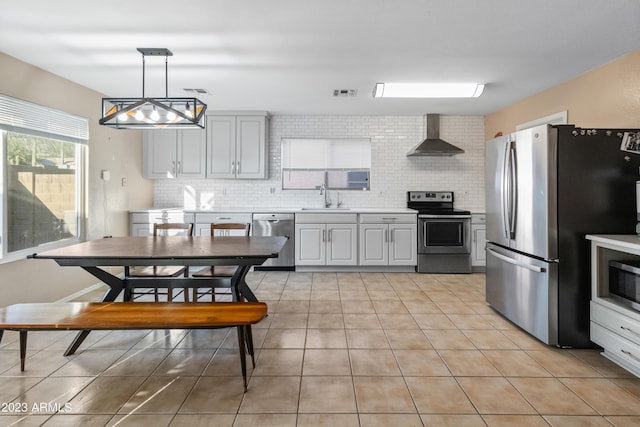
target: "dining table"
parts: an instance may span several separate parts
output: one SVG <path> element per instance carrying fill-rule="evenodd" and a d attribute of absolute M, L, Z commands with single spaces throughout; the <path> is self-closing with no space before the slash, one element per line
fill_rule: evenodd
<path fill-rule="evenodd" d="M 218 236 L 214 238 L 210 236 L 132 236 L 130 237 L 109 237 L 87 241 L 43 252 L 29 255 L 30 259 L 52 259 L 60 266 L 80 267 L 94 276 L 109 287 L 100 301 L 107 302 L 115 301 L 122 292 L 126 296 L 133 288 L 217 288 L 222 287 L 231 288 L 233 300 L 259 301 L 246 282 L 246 276 L 252 266 L 263 264 L 268 258 L 276 258 L 287 241 L 287 236 Z M 235 273 L 231 278 L 203 277 L 139 277 L 125 276 L 114 272 L 112 267 L 141 266 L 168 266 L 207 267 L 219 265 L 237 266 Z M 73 354 L 91 331 L 81 331 L 67 349 L 64 356 Z"/>

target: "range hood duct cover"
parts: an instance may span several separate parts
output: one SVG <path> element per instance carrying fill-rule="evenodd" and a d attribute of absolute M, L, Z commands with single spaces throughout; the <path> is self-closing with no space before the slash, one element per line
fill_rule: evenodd
<path fill-rule="evenodd" d="M 440 118 L 439 114 L 426 114 L 425 118 L 426 138 L 410 150 L 407 154 L 407 156 L 452 156 L 458 154 L 464 153 L 464 150 L 457 147 L 439 138 L 439 124 Z"/>

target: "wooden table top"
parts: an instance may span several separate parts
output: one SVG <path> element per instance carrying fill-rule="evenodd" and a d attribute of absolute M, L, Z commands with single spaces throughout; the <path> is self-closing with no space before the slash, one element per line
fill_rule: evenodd
<path fill-rule="evenodd" d="M 231 303 L 227 302 L 205 303 L 111 302 L 100 303 L 92 302 L 74 302 L 72 303 L 46 303 L 16 304 L 0 309 L 0 329 L 59 330 L 80 330 L 84 329 L 101 330 L 136 329 L 160 329 L 164 328 L 185 329 L 235 326 L 241 324 L 253 324 L 262 319 L 267 313 L 267 304 L 259 302 L 251 302 Z"/>
<path fill-rule="evenodd" d="M 270 237 L 262 236 L 218 236 L 214 238 L 207 236 L 165 236 L 161 237 L 116 237 L 99 239 L 31 255 L 28 257 L 39 259 L 54 259 L 61 265 L 164 265 L 173 260 L 180 260 L 180 265 L 209 265 L 212 259 L 225 261 L 229 264 L 238 265 L 242 259 L 264 259 L 277 257 L 287 240 L 287 237 L 277 236 Z"/>

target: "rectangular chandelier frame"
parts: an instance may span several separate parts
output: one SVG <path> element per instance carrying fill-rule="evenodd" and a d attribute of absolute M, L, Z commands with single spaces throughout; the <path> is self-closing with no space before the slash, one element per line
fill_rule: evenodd
<path fill-rule="evenodd" d="M 130 129 L 156 127 L 154 128 L 204 128 L 206 105 L 196 98 L 102 98 L 102 118 L 98 121 L 102 125 L 120 129 Z"/>
<path fill-rule="evenodd" d="M 142 77 L 142 98 L 102 98 L 102 116 L 99 120 L 100 125 L 121 129 L 168 128 L 205 128 L 204 118 L 207 105 L 195 97 L 168 97 L 168 57 L 173 55 L 171 51 L 165 48 L 136 48 L 142 55 L 143 72 Z M 160 98 L 145 97 L 145 56 L 165 56 L 165 98 Z"/>

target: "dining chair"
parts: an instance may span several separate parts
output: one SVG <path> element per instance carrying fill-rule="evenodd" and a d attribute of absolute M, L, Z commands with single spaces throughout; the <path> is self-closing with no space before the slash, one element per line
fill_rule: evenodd
<path fill-rule="evenodd" d="M 249 236 L 251 223 L 211 223 L 210 228 L 212 237 L 221 236 L 230 236 L 232 230 L 244 230 L 244 236 Z M 231 278 L 235 273 L 238 267 L 234 266 L 211 266 L 191 274 L 194 277 L 199 277 L 203 278 L 207 277 L 212 278 Z M 211 295 L 211 301 L 215 303 L 215 295 L 230 295 L 230 292 L 222 292 L 218 291 L 214 288 L 199 288 L 195 287 L 193 293 L 193 302 L 198 302 L 199 299 L 207 295 Z M 201 289 L 207 289 L 202 292 Z"/>
<path fill-rule="evenodd" d="M 177 277 L 181 276 L 188 277 L 189 273 L 188 267 L 184 266 L 125 266 L 125 277 Z M 153 229 L 153 237 L 166 236 L 193 236 L 193 223 L 155 223 Z M 158 302 L 160 295 L 167 295 L 167 301 L 173 301 L 174 297 L 172 288 L 167 288 L 166 292 L 161 292 L 159 288 L 153 288 L 150 290 L 146 288 L 135 288 L 131 290 L 126 299 L 130 301 L 145 295 L 153 294 L 155 302 Z M 184 301 L 189 303 L 189 297 L 188 288 L 182 290 L 184 297 Z"/>

